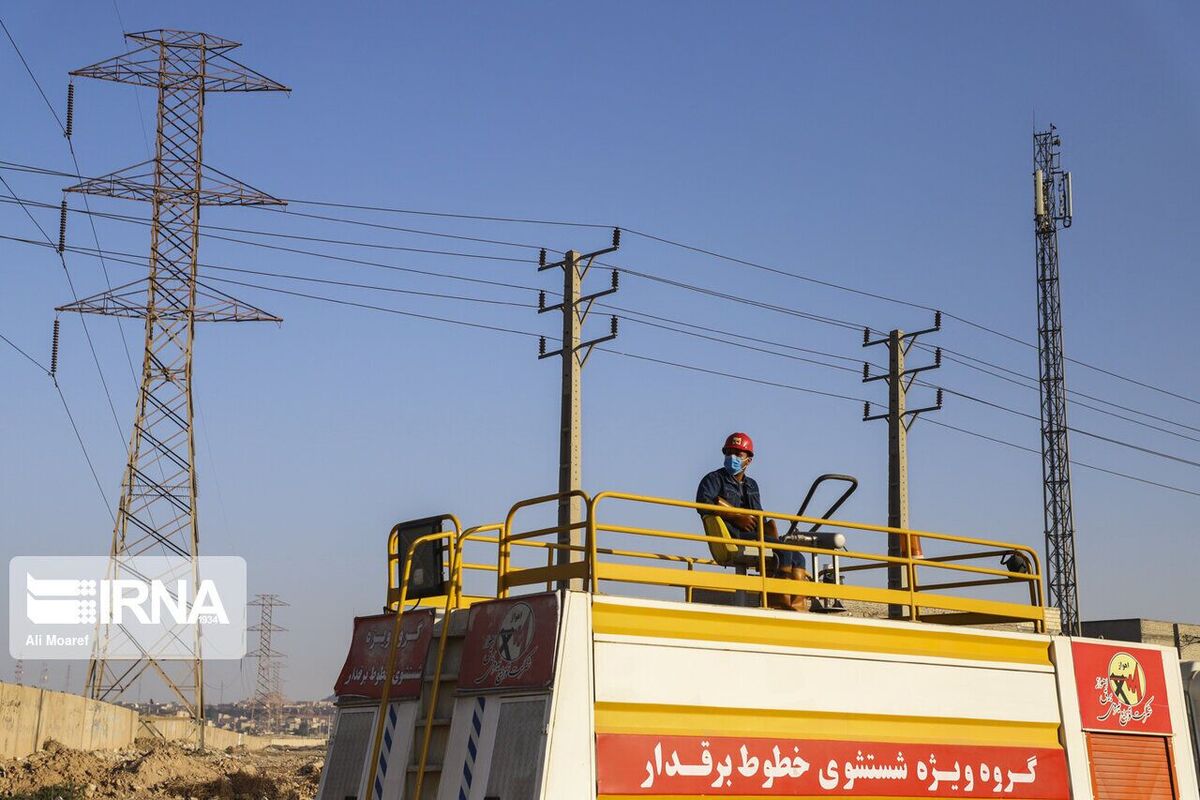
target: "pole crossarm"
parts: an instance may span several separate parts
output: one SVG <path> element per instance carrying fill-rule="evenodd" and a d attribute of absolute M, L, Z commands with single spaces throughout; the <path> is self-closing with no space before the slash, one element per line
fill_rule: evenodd
<path fill-rule="evenodd" d="M 148 160 L 103 176 L 94 177 L 65 188 L 65 192 L 169 204 L 191 204 L 197 201 L 197 191 L 190 182 L 177 184 L 155 184 L 156 160 Z M 198 201 L 201 206 L 286 206 L 286 201 L 274 197 L 207 165 L 202 165 Z"/>
<path fill-rule="evenodd" d="M 196 302 L 193 308 L 161 307 L 155 310 L 156 318 L 169 321 L 185 321 L 190 318 L 197 322 L 269 322 L 282 323 L 282 318 L 217 290 L 199 284 L 196 293 Z M 149 294 L 149 279 L 141 279 L 56 308 L 58 312 L 92 314 L 125 318 L 145 319 L 148 315 L 146 299 Z"/>
<path fill-rule="evenodd" d="M 141 45 L 130 52 L 72 71 L 70 77 L 87 77 L 166 90 L 193 85 L 197 78 L 188 68 L 186 56 L 164 61 L 163 53 L 167 51 L 177 55 L 195 51 L 204 53 L 205 70 L 200 79 L 203 91 L 210 92 L 291 91 L 288 87 L 253 70 L 227 56 L 227 52 L 241 46 L 236 42 L 202 33 L 162 29 L 126 34 L 127 39 Z"/>

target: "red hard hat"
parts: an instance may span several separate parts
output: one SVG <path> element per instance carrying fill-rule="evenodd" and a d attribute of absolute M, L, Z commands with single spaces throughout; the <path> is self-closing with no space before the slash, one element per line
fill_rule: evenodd
<path fill-rule="evenodd" d="M 727 454 L 732 450 L 738 450 L 748 452 L 752 457 L 754 453 L 753 441 L 749 435 L 743 432 L 735 432 L 728 436 L 722 449 L 722 453 Z"/>

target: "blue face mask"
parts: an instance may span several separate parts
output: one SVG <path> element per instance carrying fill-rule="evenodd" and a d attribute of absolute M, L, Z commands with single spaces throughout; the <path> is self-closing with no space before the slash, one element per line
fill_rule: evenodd
<path fill-rule="evenodd" d="M 745 465 L 740 457 L 731 454 L 726 456 L 724 462 L 724 468 L 732 475 L 736 475 L 742 471 Z"/>

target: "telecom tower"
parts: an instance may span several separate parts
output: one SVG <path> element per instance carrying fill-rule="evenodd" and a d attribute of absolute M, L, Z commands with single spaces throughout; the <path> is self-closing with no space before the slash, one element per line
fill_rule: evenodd
<path fill-rule="evenodd" d="M 285 655 L 273 649 L 271 641 L 272 633 L 287 631 L 273 623 L 273 612 L 275 608 L 289 606 L 275 594 L 258 594 L 247 606 L 260 608 L 260 621 L 258 625 L 249 627 L 247 631 L 259 633 L 259 647 L 246 655 L 257 658 L 258 673 L 253 708 L 253 718 L 256 724 L 261 720 L 271 732 L 279 732 L 282 721 L 283 697 L 281 687 L 281 664 Z"/>
<path fill-rule="evenodd" d="M 204 33 L 155 29 L 126 35 L 134 50 L 71 73 L 71 77 L 90 77 L 158 89 L 155 158 L 100 178 L 87 179 L 65 191 L 150 202 L 152 220 L 148 277 L 62 307 L 60 311 L 145 319 L 145 340 L 140 386 L 110 551 L 110 576 L 124 571 L 125 558 L 148 554 L 174 556 L 191 565 L 193 594 L 198 566 L 197 486 L 193 426 L 192 361 L 195 322 L 281 321 L 276 317 L 207 286 L 196 278 L 201 205 L 283 205 L 280 201 L 203 164 L 202 149 L 205 97 L 210 92 L 287 91 L 286 87 L 242 65 L 227 55 L 240 44 Z M 186 660 L 162 660 L 143 649 L 137 661 L 109 660 L 113 642 L 122 631 L 99 631 L 86 679 L 90 698 L 113 701 L 149 670 L 161 678 L 203 730 L 203 678 L 199 629 L 192 626 L 170 632 L 187 649 Z M 68 131 L 72 129 L 73 84 L 68 95 Z"/>
<path fill-rule="evenodd" d="M 1034 192 L 1038 298 L 1039 362 L 1044 512 L 1048 581 L 1048 603 L 1060 611 L 1063 632 L 1073 635 L 1080 634 L 1069 452 L 1058 250 L 1058 230 L 1072 225 L 1071 174 L 1061 169 L 1061 140 L 1052 124 L 1047 131 L 1034 133 Z"/>

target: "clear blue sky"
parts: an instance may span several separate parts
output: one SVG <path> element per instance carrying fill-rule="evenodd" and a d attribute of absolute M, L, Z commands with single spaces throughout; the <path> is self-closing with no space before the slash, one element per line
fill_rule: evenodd
<path fill-rule="evenodd" d="M 1068 355 L 1200 399 L 1194 320 L 1200 78 L 1193 51 L 1200 13 L 1194 4 L 769 3 L 461 4 L 206 3 L 187 7 L 117 0 L 127 30 L 168 27 L 207 31 L 245 43 L 236 58 L 293 88 L 291 95 L 210 96 L 204 154 L 210 164 L 281 197 L 623 225 L 853 287 L 927 304 L 1032 341 L 1036 334 L 1030 179 L 1032 125 L 1057 124 L 1076 185 L 1076 224 L 1060 238 Z M 499 520 L 513 500 L 553 490 L 556 481 L 558 372 L 536 358 L 536 340 L 342 307 L 253 289 L 224 287 L 285 317 L 284 326 L 203 326 L 195 349 L 203 552 L 247 557 L 252 591 L 282 594 L 287 691 L 294 696 L 327 695 L 345 652 L 351 619 L 382 604 L 384 536 L 395 520 L 451 510 L 470 524 Z M 585 486 L 688 498 L 730 430 L 750 431 L 761 451 L 752 468 L 770 508 L 792 510 L 816 473 L 854 472 L 863 485 L 843 516 L 882 524 L 886 517 L 885 427 L 860 421 L 862 405 L 596 353 L 585 372 Z M 124 452 L 78 320 L 64 318 L 59 377 L 105 489 L 102 502 L 49 380 L 10 348 L 0 348 L 0 555 L 106 552 Z M 1195 540 L 1200 499 L 1077 468 L 1075 492 L 1083 618 L 1141 616 L 1196 621 Z M 910 439 L 913 526 L 1042 545 L 1039 458 L 921 422 Z M 721 262 L 628 235 L 615 264 L 880 329 L 925 327 L 927 313 Z M 68 71 L 125 51 L 112 3 L 6 4 L 3 18 L 61 116 Z M 614 303 L 714 328 L 859 358 L 859 333 L 626 278 Z M 616 349 L 883 402 L 883 384 L 861 385 L 856 375 L 626 323 Z M 146 159 L 153 139 L 151 91 L 86 80 L 77 83 L 74 141 L 84 173 L 98 174 Z M 71 299 L 59 262 L 49 251 L 0 240 L 0 333 L 46 362 L 54 307 Z M 529 303 L 533 294 L 281 253 L 208 238 L 200 249 L 207 263 Z M 70 169 L 65 141 L 7 41 L 0 41 L 0 160 Z M 206 223 L 401 246 L 523 256 L 529 251 L 323 223 L 251 209 L 206 209 Z M 553 335 L 553 320 L 529 310 L 261 279 L 256 282 L 423 313 Z M 530 264 L 281 241 L 297 248 L 554 290 L 555 279 Z M 604 246 L 606 231 L 345 212 L 355 218 L 565 249 Z M 1070 388 L 1200 428 L 1200 407 L 1072 366 Z M 1197 491 L 1197 468 L 1075 436 L 1075 459 Z M 1037 423 L 950 396 L 938 420 L 1037 449 Z M 122 428 L 133 416 L 134 386 L 115 321 L 88 320 Z M 1035 352 L 952 321 L 931 342 L 1036 375 Z M 1195 460 L 1200 444 L 1072 407 L 1073 425 Z M 934 381 L 1037 415 L 1037 394 L 948 363 Z M 106 250 L 146 253 L 145 227 L 98 220 L 99 239 Z M 3 172 L 20 196 L 57 204 L 63 180 Z M 208 678 L 230 698 L 252 685 L 252 665 L 215 665 Z M 72 254 L 67 261 L 81 296 L 104 289 L 96 261 Z M 0 203 L 0 235 L 37 237 L 20 210 Z M 142 205 L 92 198 L 93 210 L 145 215 Z M 93 247 L 86 217 L 71 218 L 70 243 Z M 112 283 L 131 281 L 145 270 L 109 262 Z M 141 332 L 123 326 L 137 363 Z M 35 211 L 53 237 L 57 213 Z"/>

